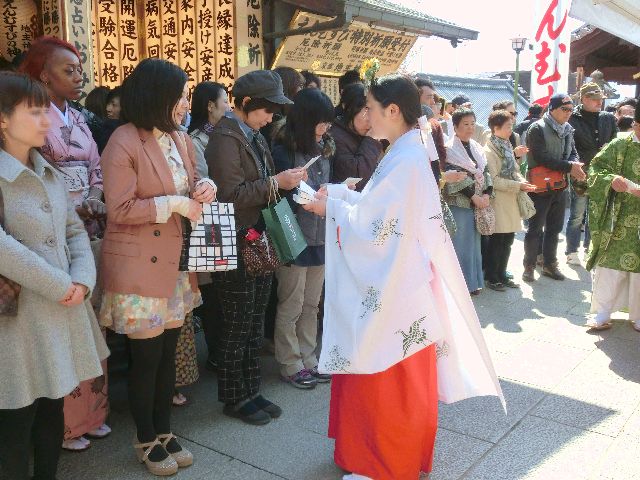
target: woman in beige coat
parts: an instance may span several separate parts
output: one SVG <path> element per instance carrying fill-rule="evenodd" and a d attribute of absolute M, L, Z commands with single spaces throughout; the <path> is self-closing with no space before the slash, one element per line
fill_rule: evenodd
<path fill-rule="evenodd" d="M 0 76 L 0 200 L 0 275 L 21 285 L 16 316 L 0 313 L 0 463 L 7 478 L 25 480 L 32 477 L 28 474 L 31 446 L 34 452 L 34 479 L 54 480 L 64 432 L 63 399 L 84 380 L 100 377 L 103 373 L 100 360 L 106 358 L 108 351 L 88 301 L 96 279 L 96 271 L 88 236 L 69 196 L 61 173 L 35 150 L 43 145 L 50 126 L 48 114 L 49 97 L 43 85 L 22 74 L 2 72 Z"/>
<path fill-rule="evenodd" d="M 520 286 L 506 276 L 506 270 L 515 234 L 522 229 L 522 225 L 517 196 L 520 191 L 533 191 L 536 187 L 528 183 L 520 174 L 513 149 L 509 140 L 513 127 L 513 117 L 507 110 L 499 110 L 491 113 L 489 117 L 489 126 L 492 133 L 486 144 L 484 151 L 487 159 L 489 173 L 492 179 L 494 188 L 494 198 L 490 201 L 495 211 L 496 221 L 495 233 L 490 236 L 487 252 L 488 256 L 485 271 L 487 286 L 493 290 L 505 291 L 505 287 L 516 288 Z"/>

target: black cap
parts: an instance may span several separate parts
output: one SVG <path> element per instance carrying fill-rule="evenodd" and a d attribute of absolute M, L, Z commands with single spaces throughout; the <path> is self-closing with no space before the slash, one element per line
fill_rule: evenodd
<path fill-rule="evenodd" d="M 573 103 L 570 99 L 565 101 L 565 98 L 569 97 L 570 98 L 567 94 L 563 93 L 555 93 L 550 99 L 548 107 L 550 112 L 551 111 L 566 105 L 573 105 Z"/>
<path fill-rule="evenodd" d="M 451 101 L 450 103 L 453 105 L 459 106 L 463 105 L 467 103 L 471 103 L 471 102 L 470 98 L 466 95 L 462 93 L 460 93 L 454 97 Z"/>
<path fill-rule="evenodd" d="M 293 104 L 293 102 L 286 97 L 283 92 L 283 86 L 281 77 L 275 72 L 268 70 L 256 70 L 248 73 L 238 78 L 232 88 L 232 95 L 235 97 L 263 98 L 275 104 Z"/>

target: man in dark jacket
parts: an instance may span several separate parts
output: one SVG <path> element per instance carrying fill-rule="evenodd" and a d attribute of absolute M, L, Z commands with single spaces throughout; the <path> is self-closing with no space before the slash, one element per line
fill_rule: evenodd
<path fill-rule="evenodd" d="M 602 111 L 603 92 L 596 83 L 587 83 L 580 88 L 581 104 L 576 107 L 569 121 L 574 130 L 575 145 L 581 161 L 584 165 L 584 171 L 588 170 L 590 162 L 603 146 L 615 138 L 617 134 L 616 117 L 611 113 Z M 566 246 L 567 263 L 574 265 L 581 265 L 578 252 L 581 236 L 581 229 L 586 213 L 588 205 L 588 198 L 585 194 L 587 187 L 586 181 L 577 181 L 572 178 L 570 194 L 570 213 L 566 228 L 567 248 Z M 585 228 L 584 250 L 588 249 L 590 234 L 587 220 Z"/>
<path fill-rule="evenodd" d="M 573 111 L 573 102 L 567 94 L 555 94 L 550 99 L 549 110 L 542 118 L 531 125 L 528 131 L 527 142 L 529 149 L 527 160 L 531 176 L 535 174 L 534 168 L 546 167 L 547 173 L 560 172 L 563 176 L 569 173 L 578 180 L 584 180 L 586 176 L 579 161 L 573 138 L 573 128 L 567 123 Z M 566 181 L 562 181 L 560 185 L 550 185 L 547 190 L 529 194 L 536 208 L 536 214 L 530 218 L 524 242 L 525 249 L 523 281 L 531 282 L 535 280 L 534 271 L 541 240 L 544 260 L 542 274 L 556 280 L 564 280 L 564 275 L 558 270 L 557 253 L 557 244 L 564 222 Z"/>

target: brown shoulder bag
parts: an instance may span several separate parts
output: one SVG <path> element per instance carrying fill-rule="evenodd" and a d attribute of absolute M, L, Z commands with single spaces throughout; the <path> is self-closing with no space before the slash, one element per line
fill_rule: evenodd
<path fill-rule="evenodd" d="M 18 310 L 18 300 L 21 286 L 15 282 L 1 275 L 0 276 L 0 316 L 17 316 Z M 4 206 L 2 192 L 0 189 L 0 227 L 4 228 Z"/>

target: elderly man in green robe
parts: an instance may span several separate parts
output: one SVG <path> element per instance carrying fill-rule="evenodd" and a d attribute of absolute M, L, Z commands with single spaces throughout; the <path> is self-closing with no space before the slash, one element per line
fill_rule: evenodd
<path fill-rule="evenodd" d="M 612 327 L 610 317 L 612 313 L 624 309 L 629 309 L 629 318 L 633 323 L 634 329 L 640 332 L 640 108 L 635 114 L 632 134 L 625 138 L 614 139 L 600 151 L 592 161 L 589 171 L 588 195 L 590 199 L 589 216 L 592 229 L 592 246 L 587 264 L 587 269 L 594 269 L 591 311 L 596 316 L 586 324 L 592 328 L 600 330 Z"/>

